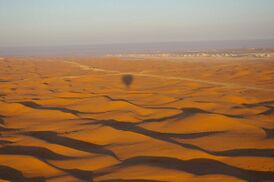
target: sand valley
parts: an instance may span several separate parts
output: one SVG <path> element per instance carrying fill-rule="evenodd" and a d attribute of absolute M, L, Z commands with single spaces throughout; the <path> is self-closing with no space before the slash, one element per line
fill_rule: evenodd
<path fill-rule="evenodd" d="M 167 57 L 146 57 L 142 59 L 136 59 L 116 57 L 86 58 L 0 58 L 0 179 L 11 181 L 61 181 L 132 182 L 195 181 L 274 181 L 274 57 L 264 56 L 249 56 L 245 57 L 221 56 L 209 57 L 203 56 L 172 58 Z M 130 75 L 131 79 L 126 86 L 123 81 L 123 75 Z"/>

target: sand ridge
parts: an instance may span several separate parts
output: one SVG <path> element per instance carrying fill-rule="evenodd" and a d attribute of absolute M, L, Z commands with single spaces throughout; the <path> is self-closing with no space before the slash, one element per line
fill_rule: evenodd
<path fill-rule="evenodd" d="M 12 181 L 149 181 L 175 181 L 273 181 L 274 177 L 274 112 L 274 61 L 270 58 L 258 58 L 207 58 L 161 59 L 129 60 L 117 58 L 42 59 L 20 58 L 9 58 L 0 60 L 0 179 Z M 121 79 L 126 73 L 132 76 L 132 83 L 128 88 Z"/>

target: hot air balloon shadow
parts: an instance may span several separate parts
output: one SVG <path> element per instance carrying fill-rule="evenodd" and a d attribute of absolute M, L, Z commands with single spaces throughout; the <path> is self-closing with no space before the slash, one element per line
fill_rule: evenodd
<path fill-rule="evenodd" d="M 129 88 L 132 83 L 134 79 L 132 75 L 128 74 L 122 76 L 122 81 L 124 85 L 128 88 Z"/>

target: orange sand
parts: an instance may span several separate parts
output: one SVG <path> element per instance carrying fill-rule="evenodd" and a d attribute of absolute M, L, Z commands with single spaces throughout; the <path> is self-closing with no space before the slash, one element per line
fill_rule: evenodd
<path fill-rule="evenodd" d="M 8 58 L 0 61 L 0 180 L 29 181 L 99 181 L 103 182 L 126 181 L 148 181 L 152 182 L 167 181 L 181 182 L 187 181 L 274 181 L 274 62 L 272 58 L 184 58 L 180 60 L 164 59 L 124 60 L 116 58 L 70 59 L 46 59 Z M 131 74 L 134 80 L 128 89 L 120 80 L 124 74 Z"/>

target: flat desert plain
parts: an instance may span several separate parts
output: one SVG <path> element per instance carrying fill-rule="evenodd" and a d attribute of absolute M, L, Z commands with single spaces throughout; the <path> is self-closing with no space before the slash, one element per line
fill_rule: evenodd
<path fill-rule="evenodd" d="M 0 60 L 0 179 L 10 181 L 59 181 L 134 182 L 156 182 L 171 181 L 175 182 L 222 181 L 274 181 L 274 58 L 255 58 L 250 57 L 234 58 L 191 57 L 178 59 L 166 58 L 148 58 L 141 60 L 110 57 L 102 58 L 6 58 Z"/>

